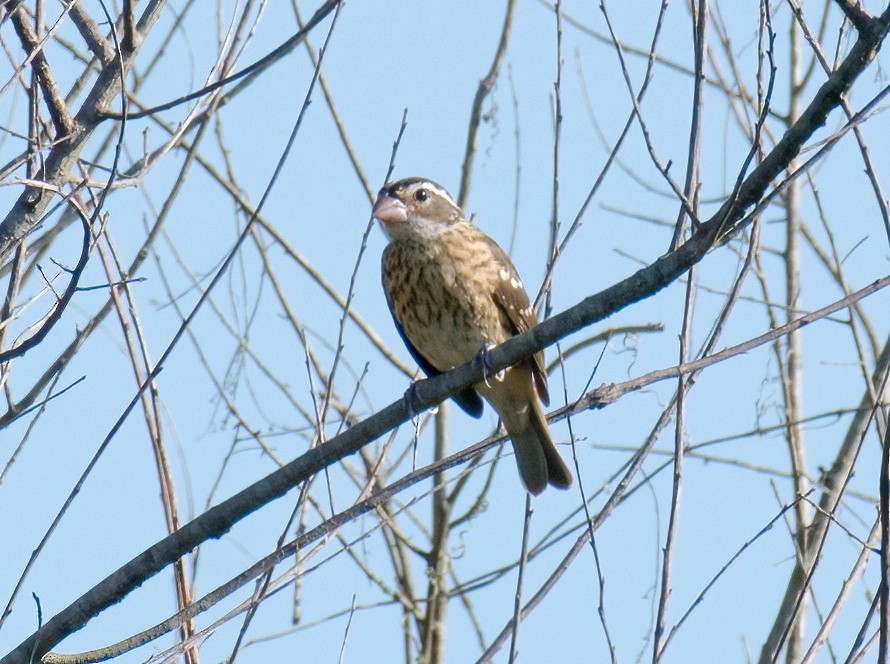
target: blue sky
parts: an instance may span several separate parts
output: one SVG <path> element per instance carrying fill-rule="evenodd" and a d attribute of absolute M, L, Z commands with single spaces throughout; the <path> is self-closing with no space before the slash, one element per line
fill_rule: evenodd
<path fill-rule="evenodd" d="M 409 121 L 396 157 L 394 176 L 427 175 L 457 195 L 471 100 L 493 57 L 506 3 L 352 1 L 343 7 L 322 71 L 357 159 L 374 191 L 381 185 L 404 110 Z M 306 449 L 305 420 L 207 306 L 201 311 L 158 379 L 164 431 L 182 519 L 188 519 L 274 470 L 276 464 L 233 425 L 206 370 L 209 365 L 244 418 L 261 431 L 280 459 L 288 462 Z M 511 243 L 516 195 L 517 133 L 520 174 L 513 260 L 531 292 L 544 277 L 553 186 L 553 99 L 556 70 L 556 17 L 542 2 L 519 1 L 500 77 L 484 108 L 466 213 L 505 248 Z M 113 313 L 66 368 L 59 385 L 87 378 L 43 413 L 0 489 L 0 510 L 9 535 L 1 546 L 0 595 L 7 596 L 32 550 L 98 445 L 136 390 Z M 30 592 L 39 595 L 46 618 L 165 534 L 145 420 L 136 412 L 117 434 L 39 559 L 0 638 L 4 654 L 32 631 L 35 621 Z M 723 564 L 793 498 L 787 449 L 780 432 L 771 431 L 703 447 L 713 459 L 686 458 L 669 612 L 670 629 Z M 323 96 L 317 88 L 295 144 L 262 215 L 340 294 L 346 294 L 372 207 L 347 158 Z M 667 252 L 679 205 L 652 164 L 636 125 L 554 272 L 553 309 L 556 313 L 627 276 Z M 246 220 L 209 173 L 194 165 L 132 290 L 151 357 L 159 358 L 181 321 L 163 281 L 186 311 L 198 300 L 186 267 L 206 285 Z M 605 583 L 604 613 L 621 662 L 649 659 L 658 567 L 671 499 L 671 468 L 659 470 L 673 446 L 673 424 L 661 436 L 643 469 L 653 476 L 620 505 L 596 535 Z M 786 526 L 781 522 L 757 540 L 722 577 L 672 641 L 664 662 L 740 661 L 759 652 L 790 572 L 794 552 Z M 611 145 L 632 109 L 614 48 L 564 22 L 559 207 L 562 234 L 574 218 L 608 155 L 593 120 Z M 313 67 L 299 48 L 226 103 L 200 151 L 255 206 L 266 188 L 309 85 Z M 812 173 L 818 197 L 805 185 L 801 214 L 821 247 L 833 241 L 852 291 L 888 274 L 888 240 L 855 143 L 849 134 Z M 350 625 L 344 661 L 391 662 L 403 656 L 399 610 L 364 574 L 333 538 L 307 562 L 301 590 L 304 623 L 359 606 Z M 766 345 L 706 370 L 688 397 L 685 434 L 691 446 L 781 423 L 782 407 L 775 356 Z M 247 244 L 218 288 L 214 304 L 303 407 L 311 409 L 304 352 L 266 275 L 256 245 Z M 598 586 L 592 553 L 587 547 L 520 629 L 520 661 L 607 661 L 607 647 L 597 614 Z M 572 418 L 581 477 L 587 495 L 615 488 L 613 477 L 642 443 L 675 388 L 671 380 Z M 591 385 L 617 382 L 676 364 L 685 285 L 679 283 L 566 340 L 565 348 L 609 326 L 663 325 L 663 332 L 611 338 Z M 464 583 L 516 559 L 520 547 L 524 495 L 511 458 L 500 462 L 483 509 L 448 539 L 456 578 Z M 804 416 L 857 406 L 864 387 L 851 335 L 841 312 L 804 329 Z M 196 4 L 138 98 L 153 105 L 200 87 L 217 55 L 217 20 L 227 24 L 236 7 Z M 297 498 L 294 491 L 202 547 L 195 581 L 197 598 L 271 551 Z M 748 148 L 725 94 L 709 86 L 704 97 L 701 194 L 703 218 L 723 202 Z M 680 183 L 685 175 L 692 77 L 659 63 L 642 107 L 655 150 Z M 108 225 L 123 263 L 129 264 L 178 176 L 185 152 L 175 149 L 134 188 L 117 191 L 107 201 Z M 322 366 L 330 367 L 342 312 L 265 232 L 268 259 Z M 65 653 L 99 647 L 162 620 L 176 609 L 169 574 L 165 571 L 62 644 Z M 343 401 L 354 393 L 356 376 L 368 370 L 352 410 L 366 417 L 401 396 L 410 381 L 348 323 L 336 389 Z M 569 515 L 570 533 L 529 564 L 524 597 L 535 592 L 579 535 L 579 493 L 550 491 L 536 500 L 530 541 L 536 542 Z M 353 307 L 404 363 L 414 367 L 389 318 L 378 276 L 385 235 L 374 226 L 357 272 Z M 294 635 L 250 644 L 240 661 L 336 661 L 348 619 L 344 615 Z M 739 269 L 741 243 L 714 250 L 699 266 L 692 348 L 703 343 Z M 9 384 L 17 399 L 106 300 L 107 290 L 80 293 L 45 345 L 16 362 Z M 878 447 L 872 430 L 857 466 L 839 521 L 857 536 L 867 537 L 877 492 Z M 831 604 L 860 549 L 853 537 L 832 529 L 813 588 L 821 611 Z M 718 3 L 747 87 L 756 89 L 757 9 L 738 3 Z M 516 568 L 468 596 L 487 644 L 511 618 Z M 759 270 L 773 300 L 783 298 L 784 211 L 775 204 L 764 212 Z M 755 274 L 749 275 L 718 347 L 731 346 L 770 329 Z M 284 2 L 268 6 L 237 67 L 251 63 L 294 33 L 296 21 Z M 616 32 L 627 45 L 648 49 L 659 5 L 607 3 Z M 812 248 L 801 253 L 801 311 L 815 310 L 843 296 Z M 804 429 L 810 477 L 829 465 L 851 417 L 818 419 Z M 835 627 L 837 653 L 847 653 L 877 585 L 877 561 L 872 561 Z M 358 558 L 392 582 L 392 563 L 368 515 L 342 529 Z M 658 52 L 666 60 L 692 66 L 690 17 L 683 3 L 669 5 Z M 473 661 L 482 653 L 468 614 L 456 598 L 449 604 L 447 662 Z M 288 629 L 294 591 L 288 586 L 262 605 L 246 641 Z M 490 408 L 478 422 L 448 404 L 449 448 L 453 452 L 487 436 L 497 422 Z M 777 11 L 775 112 L 787 112 L 789 11 L 783 4 Z M 427 546 L 428 482 L 398 496 L 396 506 L 411 505 L 419 520 L 399 522 L 417 548 Z M 568 359 L 565 390 L 570 401 L 582 395 L 603 347 L 598 343 Z M 124 164 L 164 141 L 163 130 L 147 119 L 128 126 Z M 879 112 L 862 127 L 880 178 L 887 179 L 886 116 Z M 313 489 L 326 509 L 328 478 L 337 510 L 348 507 L 359 491 L 341 468 Z M 241 623 L 237 618 L 221 627 L 201 648 L 205 662 L 227 657 Z M 565 2 L 563 11 L 599 34 L 607 31 L 598 3 Z M 881 344 L 888 333 L 888 295 L 882 291 L 862 303 Z M 854 88 L 850 104 L 857 110 L 885 85 L 873 66 Z M 51 257 L 71 265 L 79 247 L 79 230 L 72 226 L 52 244 Z M 4 459 L 26 434 L 31 420 L 25 417 L 0 434 Z M 468 509 L 486 477 L 480 469 L 455 506 L 456 515 Z M 140 662 L 174 642 L 170 636 L 119 660 Z M 176 16 L 166 12 L 143 51 L 148 58 Z M 199 619 L 200 628 L 248 596 L 246 589 Z M 79 68 L 55 45 L 52 62 L 72 80 Z M 415 449 L 418 466 L 432 461 L 430 426 Z M 24 123 L 21 102 L 6 94 L 0 113 Z M 83 279 L 85 286 L 108 282 L 95 255 Z M 639 89 L 646 58 L 627 54 L 631 81 Z M 840 15 L 831 10 L 824 46 L 832 54 Z M 411 426 L 397 432 L 391 452 L 411 449 Z M 564 403 L 559 371 L 550 376 L 554 407 Z M 410 562 L 419 595 L 427 578 L 417 557 Z M 19 189 L 0 188 L 0 202 L 6 210 Z M 728 69 L 712 28 L 709 37 L 723 72 Z M 837 112 L 813 141 L 826 137 L 841 121 Z M 551 427 L 559 443 L 570 441 L 563 421 Z M 166 122 L 181 122 L 187 107 L 164 112 Z M 330 24 L 327 20 L 309 38 L 316 49 Z M 410 451 L 391 480 L 412 469 Z M 824 79 L 817 71 L 807 88 L 806 100 Z M 820 621 L 810 609 L 808 640 Z M 22 149 L 8 138 L 3 155 Z M 770 140 L 784 130 L 773 117 Z"/>

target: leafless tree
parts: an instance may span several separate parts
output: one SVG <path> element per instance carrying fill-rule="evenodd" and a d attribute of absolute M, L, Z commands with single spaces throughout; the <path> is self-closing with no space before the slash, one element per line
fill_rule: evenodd
<path fill-rule="evenodd" d="M 407 661 L 444 662 L 454 633 L 482 661 L 520 659 L 537 638 L 556 661 L 670 661 L 698 631 L 744 640 L 747 652 L 723 651 L 720 661 L 811 662 L 828 648 L 834 659 L 888 661 L 890 543 L 888 242 L 886 79 L 879 53 L 890 28 L 890 5 L 844 0 L 732 3 L 692 0 L 684 4 L 505 2 L 499 25 L 456 16 L 454 23 L 485 38 L 453 46 L 491 59 L 452 81 L 460 62 L 412 79 L 412 66 L 371 47 L 395 24 L 398 46 L 409 50 L 437 28 L 432 3 L 412 3 L 407 19 L 380 2 L 327 0 L 301 14 L 301 3 L 98 2 L 6 0 L 0 10 L 0 35 L 8 63 L 2 86 L 0 265 L 6 294 L 0 312 L 1 431 L 0 514 L 29 513 L 41 529 L 36 536 L 4 524 L 3 538 L 18 545 L 4 558 L 1 662 L 86 662 L 127 656 L 153 660 L 248 657 L 269 643 L 283 645 L 315 662 L 382 647 Z M 505 528 L 491 505 L 521 494 L 501 434 L 448 418 L 447 396 L 484 378 L 473 362 L 404 390 L 419 377 L 369 282 L 378 279 L 370 204 L 410 142 L 434 144 L 436 135 L 410 138 L 414 111 L 390 112 L 416 91 L 464 109 L 456 199 L 469 211 L 512 202 L 514 234 L 547 245 L 536 304 L 544 322 L 489 353 L 494 372 L 546 347 L 559 406 L 547 414 L 579 480 L 569 493 L 526 500 L 523 527 Z M 79 632 L 95 649 L 63 656 L 68 638 L 109 613 L 155 575 L 175 590 L 175 607 L 155 584 L 140 626 Z M 530 59 L 550 62 L 547 118 L 523 120 L 536 92 L 517 75 L 531 34 L 550 46 Z M 137 509 L 111 486 L 96 499 L 95 477 L 123 444 L 146 451 L 114 466 L 114 484 L 133 487 Z M 744 499 L 721 486 L 697 502 L 715 467 L 735 475 Z M 732 606 L 768 615 L 761 633 L 733 627 Z M 117 546 L 96 562 L 106 578 L 96 583 L 81 564 L 106 536 Z M 609 580 L 637 575 L 650 597 L 632 597 Z M 323 656 L 304 645 L 315 630 L 339 636 Z M 355 616 L 370 614 L 389 625 L 386 633 L 350 628 Z M 629 568 L 647 542 L 656 552 L 655 572 Z M 162 517 L 166 535 L 139 528 L 143 514 Z M 541 207 L 548 222 L 519 227 L 529 212 Z M 647 490 L 655 519 L 638 522 Z M 154 460 L 152 480 L 132 459 Z M 376 106 L 391 119 L 385 128 L 370 116 Z M 763 597 L 760 576 L 781 580 Z M 34 590 L 37 576 L 61 587 Z M 140 491 L 160 493 L 159 511 Z M 375 600 L 356 599 L 360 582 Z M 543 130 L 548 151 L 533 147 Z"/>

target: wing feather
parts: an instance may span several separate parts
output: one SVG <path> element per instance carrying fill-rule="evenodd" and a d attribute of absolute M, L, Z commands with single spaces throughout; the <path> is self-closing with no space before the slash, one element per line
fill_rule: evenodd
<path fill-rule="evenodd" d="M 538 323 L 536 315 L 516 269 L 509 257 L 494 241 L 485 236 L 489 243 L 493 254 L 501 266 L 506 269 L 507 278 L 500 279 L 492 294 L 492 298 L 514 329 L 514 334 L 521 334 L 531 329 Z M 536 391 L 540 399 L 545 406 L 550 402 L 546 370 L 543 352 L 539 352 L 532 356 L 531 367 Z"/>

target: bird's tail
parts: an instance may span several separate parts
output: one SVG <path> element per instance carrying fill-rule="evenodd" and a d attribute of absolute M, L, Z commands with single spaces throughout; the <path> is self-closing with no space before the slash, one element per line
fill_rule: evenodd
<path fill-rule="evenodd" d="M 502 412 L 505 427 L 512 440 L 515 455 L 520 475 L 527 490 L 536 495 L 543 491 L 548 483 L 558 488 L 565 489 L 572 485 L 573 475 L 563 460 L 551 438 L 546 420 L 537 400 L 533 394 L 529 406 L 520 411 L 509 414 Z"/>

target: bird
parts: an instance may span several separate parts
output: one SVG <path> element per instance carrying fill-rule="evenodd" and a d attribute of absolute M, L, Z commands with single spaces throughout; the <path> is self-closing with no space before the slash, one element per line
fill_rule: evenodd
<path fill-rule="evenodd" d="M 382 253 L 382 282 L 387 303 L 396 327 L 410 353 L 429 378 L 480 357 L 485 368 L 486 350 L 534 327 L 538 320 L 515 266 L 500 246 L 468 219 L 444 187 L 427 178 L 411 177 L 387 183 L 380 191 L 372 211 L 390 241 Z M 483 413 L 483 398 L 495 409 L 511 439 L 519 473 L 526 490 L 537 496 L 549 485 L 566 490 L 574 479 L 551 438 L 541 404 L 550 405 L 543 351 L 513 366 L 457 393 L 453 398 L 464 411 L 477 419 Z"/>

